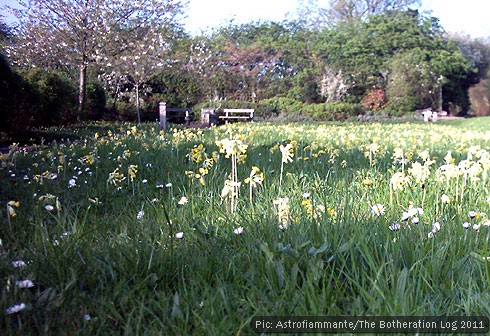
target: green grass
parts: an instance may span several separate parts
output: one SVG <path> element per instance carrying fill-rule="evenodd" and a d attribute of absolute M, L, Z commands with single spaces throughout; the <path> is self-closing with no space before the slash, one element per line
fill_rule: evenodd
<path fill-rule="evenodd" d="M 234 213 L 230 209 L 229 199 L 221 199 L 222 189 L 231 172 L 231 159 L 220 153 L 216 141 L 231 137 L 224 126 L 201 131 L 176 129 L 161 135 L 155 125 L 101 124 L 54 131 L 78 135 L 78 139 L 25 150 L 17 147 L 1 157 L 0 202 L 2 206 L 0 229 L 0 329 L 4 335 L 66 335 L 252 334 L 252 317 L 276 315 L 391 316 L 490 315 L 490 294 L 489 237 L 488 217 L 489 209 L 488 149 L 490 145 L 490 132 L 483 125 L 488 118 L 430 124 L 416 123 L 234 124 L 229 128 L 233 137 L 248 145 L 245 158 L 237 166 L 238 180 L 242 182 Z M 250 200 L 248 184 L 243 183 L 255 165 L 264 175 L 264 181 L 254 189 Z M 401 216 L 411 206 L 424 209 L 418 224 L 402 221 Z M 293 161 L 284 163 L 281 185 L 281 144 L 293 143 Z M 401 170 L 410 181 L 400 190 L 390 190 L 390 179 Z M 458 177 L 441 174 L 449 150 L 453 159 L 445 168 L 466 167 Z M 427 162 L 428 176 L 418 183 L 412 164 Z M 16 314 L 5 314 L 8 308 L 23 302 L 27 308 Z M 288 198 L 288 207 L 279 215 L 275 199 Z M 20 289 L 15 281 L 29 279 L 36 285 L 29 289 Z M 371 212 L 374 204 L 382 204 L 386 210 L 379 217 Z M 403 149 L 404 165 L 392 157 L 396 149 Z M 463 228 L 463 222 L 481 225 L 478 231 Z M 435 221 L 441 223 L 441 230 L 428 237 Z M 21 259 L 28 264 L 23 268 L 14 268 L 11 263 Z M 9 216 L 9 201 L 20 201 L 20 206 L 10 205 L 16 216 Z M 108 179 L 117 168 L 124 180 Z M 280 219 L 287 221 L 287 229 L 279 229 Z M 389 227 L 399 223 L 402 229 L 392 232 Z M 441 203 L 442 194 L 449 197 L 449 204 Z M 423 151 L 427 150 L 430 157 L 423 159 Z M 178 204 L 184 195 L 189 202 Z M 478 215 L 471 219 L 470 211 L 476 211 Z M 196 163 L 190 158 L 194 148 Z M 243 234 L 233 233 L 241 226 Z"/>

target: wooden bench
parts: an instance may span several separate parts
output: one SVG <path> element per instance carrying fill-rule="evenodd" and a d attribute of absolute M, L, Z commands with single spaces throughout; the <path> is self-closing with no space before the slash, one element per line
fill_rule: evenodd
<path fill-rule="evenodd" d="M 225 120 L 225 123 L 229 123 L 227 122 L 231 120 L 241 121 L 239 120 L 249 121 L 253 121 L 254 117 L 254 109 L 224 109 L 223 112 L 225 114 L 219 115 L 219 119 Z"/>
<path fill-rule="evenodd" d="M 194 116 L 191 108 L 170 108 L 166 107 L 166 102 L 160 102 L 159 105 L 160 129 L 165 130 L 167 129 L 167 122 L 176 123 L 185 123 L 186 127 L 190 125 L 190 121 L 193 120 Z"/>

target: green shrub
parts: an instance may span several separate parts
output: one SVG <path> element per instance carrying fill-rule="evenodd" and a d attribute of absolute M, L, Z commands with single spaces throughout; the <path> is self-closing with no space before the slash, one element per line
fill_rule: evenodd
<path fill-rule="evenodd" d="M 361 114 L 363 110 L 361 106 L 357 104 L 346 103 L 340 102 L 328 102 L 330 103 L 317 104 L 313 104 L 305 105 L 302 112 L 306 115 L 311 117 L 315 120 L 330 121 L 339 121 L 346 120 L 351 117 Z"/>
<path fill-rule="evenodd" d="M 84 118 L 87 120 L 100 120 L 104 115 L 106 111 L 106 96 L 105 91 L 102 85 L 97 82 L 92 81 L 87 83 L 86 92 L 86 102 L 84 108 Z"/>
<path fill-rule="evenodd" d="M 33 68 L 24 73 L 24 77 L 29 84 L 36 92 L 36 97 L 32 99 L 29 103 L 32 107 L 32 113 L 31 126 L 45 126 L 65 124 L 73 120 L 77 107 L 77 91 L 68 78 L 56 72 L 50 72 L 37 68 Z"/>
<path fill-rule="evenodd" d="M 268 118 L 275 117 L 282 114 L 287 115 L 296 115 L 300 113 L 304 105 L 296 99 L 283 97 L 275 97 L 273 98 L 267 99 L 260 101 L 257 105 L 257 115 L 264 118 Z"/>

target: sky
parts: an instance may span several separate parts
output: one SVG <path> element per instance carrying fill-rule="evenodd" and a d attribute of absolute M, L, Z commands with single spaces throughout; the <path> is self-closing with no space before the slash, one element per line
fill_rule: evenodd
<path fill-rule="evenodd" d="M 187 12 L 187 17 L 184 21 L 187 30 L 192 34 L 197 34 L 210 28 L 226 25 L 232 20 L 236 23 L 246 23 L 252 21 L 262 20 L 283 21 L 288 13 L 294 14 L 302 0 L 189 0 L 189 6 Z M 432 10 L 432 15 L 440 19 L 440 23 L 446 31 L 470 34 L 473 38 L 490 37 L 490 0 L 422 0 L 421 10 Z M 5 4 L 15 5 L 16 0 L 0 0 L 0 8 Z M 318 0 L 319 4 L 326 4 L 329 0 Z"/>

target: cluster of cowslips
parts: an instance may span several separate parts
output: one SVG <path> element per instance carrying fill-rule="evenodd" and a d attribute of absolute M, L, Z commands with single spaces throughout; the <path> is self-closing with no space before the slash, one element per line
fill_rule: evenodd
<path fill-rule="evenodd" d="M 219 154 L 215 151 L 212 152 L 211 156 L 207 155 L 206 149 L 202 144 L 198 144 L 200 145 L 195 145 L 187 156 L 193 162 L 201 165 L 197 172 L 191 171 L 185 171 L 185 175 L 194 180 L 198 180 L 201 185 L 205 185 L 205 181 L 204 177 L 209 174 L 209 170 L 219 159 Z"/>
<path fill-rule="evenodd" d="M 248 147 L 242 140 L 232 138 L 231 130 L 227 130 L 231 138 L 225 138 L 221 140 L 216 140 L 216 145 L 219 147 L 220 153 L 224 153 L 226 158 L 231 158 L 231 173 L 229 178 L 225 182 L 221 194 L 222 198 L 230 198 L 230 212 L 235 213 L 241 182 L 239 182 L 238 176 L 237 165 L 245 160 Z"/>

